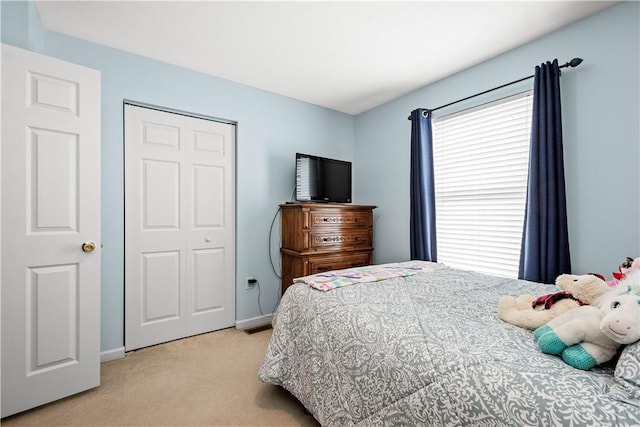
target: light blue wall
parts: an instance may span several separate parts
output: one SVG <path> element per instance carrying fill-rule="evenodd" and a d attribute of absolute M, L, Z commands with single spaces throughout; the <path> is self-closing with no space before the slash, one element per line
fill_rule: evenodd
<path fill-rule="evenodd" d="M 640 257 L 640 145 L 639 40 L 640 2 L 625 2 L 505 54 L 423 88 L 358 116 L 356 120 L 356 145 L 357 173 L 355 180 L 362 202 L 377 204 L 375 230 L 375 262 L 387 262 L 409 259 L 409 189 L 410 123 L 407 118 L 411 110 L 420 107 L 433 108 L 532 74 L 536 65 L 557 58 L 562 63 L 579 56 L 585 60 L 578 68 L 563 71 L 561 82 L 563 109 L 564 143 L 572 267 L 575 273 L 600 272 L 609 277 L 625 256 Z M 503 97 L 507 92 L 492 92 L 492 97 Z M 437 44 L 437 39 L 423 42 Z M 448 108 L 439 114 L 455 111 Z M 469 107 L 469 103 L 456 106 Z"/>
<path fill-rule="evenodd" d="M 4 15 L 0 25 L 1 31 L 2 42 L 30 50 L 37 51 L 42 51 L 44 29 L 41 24 L 37 10 L 33 5 L 22 1 L 3 1 L 1 5 Z"/>
<path fill-rule="evenodd" d="M 409 170 L 410 110 L 419 107 L 434 107 L 533 73 L 534 65 L 556 57 L 562 62 L 579 55 L 586 61 L 578 68 L 563 72 L 562 83 L 565 149 L 571 244 L 574 272 L 598 271 L 608 275 L 624 255 L 640 256 L 640 217 L 639 40 L 640 3 L 624 3 L 508 53 L 355 117 L 45 30 L 32 2 L 2 2 L 2 41 L 99 70 L 102 83 L 102 351 L 120 348 L 123 344 L 123 181 L 122 100 L 127 99 L 237 121 L 237 320 L 258 317 L 257 291 L 244 291 L 244 277 L 256 276 L 262 286 L 262 308 L 269 314 L 276 303 L 280 283 L 271 269 L 268 251 L 269 229 L 278 204 L 289 200 L 294 184 L 294 152 L 299 151 L 354 161 L 354 202 L 379 206 L 375 211 L 375 262 L 384 262 L 409 259 Z M 278 220 L 272 237 L 274 262 L 279 272 Z"/>
<path fill-rule="evenodd" d="M 102 281 L 101 303 L 102 315 L 101 347 L 104 352 L 123 346 L 124 275 L 123 170 L 123 98 L 224 119 L 237 122 L 237 241 L 236 320 L 247 320 L 261 315 L 257 305 L 258 289 L 245 290 L 244 277 L 255 276 L 260 282 L 262 311 L 270 314 L 278 299 L 280 282 L 272 271 L 268 254 L 269 230 L 278 205 L 289 200 L 294 186 L 295 151 L 350 160 L 354 158 L 355 120 L 352 116 L 298 101 L 81 40 L 43 29 L 33 2 L 3 2 L 2 7 L 2 41 L 101 71 L 102 151 Z M 279 274 L 279 221 L 275 222 L 273 256 Z"/>

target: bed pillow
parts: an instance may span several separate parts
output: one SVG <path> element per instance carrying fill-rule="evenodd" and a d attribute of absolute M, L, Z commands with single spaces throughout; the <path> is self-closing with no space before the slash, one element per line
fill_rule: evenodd
<path fill-rule="evenodd" d="M 615 385 L 612 388 L 610 394 L 612 398 L 640 407 L 640 341 L 629 345 L 624 348 L 616 365 L 614 376 L 616 381 Z"/>

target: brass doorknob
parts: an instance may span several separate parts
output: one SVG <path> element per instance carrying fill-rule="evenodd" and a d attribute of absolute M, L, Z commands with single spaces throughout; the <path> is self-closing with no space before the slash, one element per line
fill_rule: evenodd
<path fill-rule="evenodd" d="M 82 244 L 82 249 L 83 251 L 88 253 L 93 251 L 96 247 L 96 243 L 92 241 L 88 242 L 86 242 Z"/>

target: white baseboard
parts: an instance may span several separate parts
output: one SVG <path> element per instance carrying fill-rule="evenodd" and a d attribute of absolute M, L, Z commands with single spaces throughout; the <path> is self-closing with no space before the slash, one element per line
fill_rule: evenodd
<path fill-rule="evenodd" d="M 273 316 L 272 314 L 261 316 L 245 319 L 235 321 L 235 328 L 241 330 L 253 328 L 265 325 L 270 324 Z"/>
<path fill-rule="evenodd" d="M 121 359 L 125 357 L 125 349 L 124 347 L 120 347 L 118 348 L 101 352 L 100 357 L 101 364 L 102 363 L 107 362 L 113 360 Z"/>
<path fill-rule="evenodd" d="M 268 315 L 260 316 L 252 318 L 239 320 L 235 320 L 235 329 L 242 330 L 249 329 L 265 325 L 270 324 L 273 316 L 272 313 Z M 125 356 L 125 347 L 120 347 L 109 350 L 100 352 L 100 359 L 101 363 L 124 358 Z"/>

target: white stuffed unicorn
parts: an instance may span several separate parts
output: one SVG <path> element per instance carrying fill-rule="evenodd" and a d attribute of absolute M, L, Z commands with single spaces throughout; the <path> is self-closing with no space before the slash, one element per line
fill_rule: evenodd
<path fill-rule="evenodd" d="M 614 357 L 619 347 L 640 340 L 640 270 L 633 270 L 626 275 L 617 286 L 600 297 L 594 304 L 577 307 L 570 310 L 553 319 L 534 331 L 534 339 L 538 344 L 539 349 L 544 353 L 561 356 L 566 363 L 576 368 L 586 370 L 610 360 Z"/>

